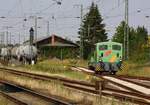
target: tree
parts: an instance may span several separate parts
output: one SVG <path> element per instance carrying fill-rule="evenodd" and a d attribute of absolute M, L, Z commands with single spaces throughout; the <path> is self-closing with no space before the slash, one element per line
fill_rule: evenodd
<path fill-rule="evenodd" d="M 141 61 L 143 60 L 147 61 L 146 60 L 145 58 L 149 58 L 148 52 L 149 54 L 149 49 L 147 45 L 148 45 L 148 33 L 146 29 L 147 28 L 141 27 L 140 26 L 136 29 L 132 28 L 134 27 L 129 27 L 129 41 L 128 39 L 129 43 L 129 56 L 130 60 L 139 61 L 137 60 Z M 118 27 L 117 26 L 116 31 L 112 39 L 112 41 L 118 42 L 124 44 L 124 29 L 125 23 L 123 20 Z"/>
<path fill-rule="evenodd" d="M 116 31 L 112 39 L 112 41 L 122 43 L 123 45 L 124 41 L 124 36 L 125 22 L 123 20 L 118 27 L 117 26 Z"/>
<path fill-rule="evenodd" d="M 91 48 L 92 48 L 94 44 L 98 42 L 102 42 L 107 40 L 107 34 L 105 29 L 103 28 L 105 28 L 105 24 L 102 23 L 103 20 L 100 13 L 98 9 L 98 6 L 93 3 L 92 4 L 89 11 L 84 17 L 83 21 L 82 22 L 83 24 L 79 30 L 80 37 L 83 38 L 83 44 L 84 48 L 83 50 L 84 54 L 84 58 L 87 59 L 92 50 Z M 85 53 L 88 51 L 90 53 Z"/>
<path fill-rule="evenodd" d="M 132 57 L 135 61 L 139 62 L 144 61 L 148 61 L 150 56 L 149 55 L 148 39 L 148 33 L 147 29 L 143 26 L 143 27 L 138 26 L 138 28 L 136 30 L 135 39 L 134 40 L 135 44 L 134 47 L 136 48 L 133 48 L 134 52 L 133 56 Z"/>
<path fill-rule="evenodd" d="M 144 26 L 142 27 L 138 26 L 138 28 L 136 30 L 136 38 L 137 46 L 140 48 L 144 47 L 143 46 L 148 44 L 148 34 L 147 30 Z"/>

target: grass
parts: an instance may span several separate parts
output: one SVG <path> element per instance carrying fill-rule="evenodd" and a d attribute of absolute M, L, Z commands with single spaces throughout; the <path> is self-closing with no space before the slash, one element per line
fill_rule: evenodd
<path fill-rule="evenodd" d="M 106 98 L 108 97 L 101 97 L 98 95 L 94 95 L 89 93 L 83 92 L 73 89 L 65 87 L 60 83 L 62 82 L 56 81 L 44 81 L 33 79 L 27 77 L 17 76 L 10 73 L 5 73 L 7 72 L 0 71 L 0 78 L 10 81 L 14 82 L 19 85 L 27 87 L 38 91 L 46 94 L 50 94 L 67 98 L 73 100 L 77 102 L 78 102 L 82 103 L 78 105 L 134 105 L 132 104 L 127 102 L 121 101 L 119 101 L 115 99 L 112 97 Z"/>
<path fill-rule="evenodd" d="M 16 105 L 16 104 L 12 102 L 0 95 L 0 105 Z"/>
<path fill-rule="evenodd" d="M 46 60 L 39 62 L 38 63 L 38 64 L 31 66 L 33 65 L 29 65 L 16 67 L 14 68 L 18 68 L 18 70 L 28 71 L 29 72 L 36 73 L 44 75 L 57 76 L 59 76 L 71 79 L 77 80 L 81 80 L 94 83 L 93 82 L 99 79 L 97 78 L 84 73 L 76 71 L 73 71 L 69 68 L 72 66 L 76 66 L 87 67 L 87 61 L 81 60 L 69 59 L 61 61 L 61 60 L 56 59 L 52 59 L 50 60 Z M 139 76 L 150 77 L 150 67 L 149 65 L 145 67 L 144 64 L 138 64 L 131 62 L 124 62 L 123 66 L 123 70 L 122 70 L 116 73 L 118 74 L 125 75 L 135 76 Z"/>
<path fill-rule="evenodd" d="M 78 71 L 73 71 L 69 68 L 72 66 L 75 66 L 81 64 L 79 65 L 86 66 L 86 61 L 66 60 L 61 61 L 56 59 L 52 59 L 54 60 L 46 60 L 38 63 L 38 64 L 31 66 L 33 65 L 29 65 L 16 67 L 13 68 L 17 68 L 19 70 L 27 71 L 29 72 L 41 74 L 46 75 L 55 76 L 59 76 L 71 79 L 77 80 L 81 80 L 89 82 L 92 82 L 96 80 L 98 80 L 100 79 L 93 76 L 83 73 L 82 73 Z"/>
<path fill-rule="evenodd" d="M 150 77 L 150 65 L 148 64 L 138 64 L 131 62 L 125 62 L 124 65 L 123 70 L 120 71 L 116 74 L 126 75 L 133 76 L 146 77 Z"/>

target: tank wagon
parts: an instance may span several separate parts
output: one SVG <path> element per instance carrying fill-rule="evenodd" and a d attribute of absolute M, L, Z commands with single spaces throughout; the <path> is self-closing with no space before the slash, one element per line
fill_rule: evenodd
<path fill-rule="evenodd" d="M 24 64 L 35 64 L 37 61 L 37 48 L 35 46 L 31 45 L 20 45 L 22 46 L 9 47 L 1 48 L 0 51 L 0 55 L 1 59 L 9 61 L 11 59 L 17 60 L 23 63 Z"/>
<path fill-rule="evenodd" d="M 121 70 L 122 60 L 122 44 L 120 43 L 108 41 L 109 42 L 106 42 L 96 43 L 96 46 L 92 56 L 91 55 L 91 59 L 88 65 L 90 67 L 88 68 L 95 71 L 95 73 L 99 73 L 108 72 L 112 74 L 115 74 L 120 68 Z"/>
<path fill-rule="evenodd" d="M 37 61 L 37 48 L 35 46 L 27 45 L 23 45 L 16 47 L 12 48 L 11 52 L 11 56 L 21 62 L 25 64 L 32 64 L 30 63 L 35 64 Z"/>
<path fill-rule="evenodd" d="M 11 55 L 11 48 L 7 47 L 8 48 L 1 48 L 0 53 L 1 59 L 5 60 L 9 60 Z"/>

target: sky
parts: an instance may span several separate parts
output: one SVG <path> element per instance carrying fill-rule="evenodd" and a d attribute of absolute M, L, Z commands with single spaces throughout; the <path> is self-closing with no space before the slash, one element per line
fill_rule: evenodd
<path fill-rule="evenodd" d="M 125 0 L 4 0 L 0 0 L 0 36 L 1 42 L 6 40 L 6 31 L 10 32 L 9 33 L 9 42 L 13 43 L 17 43 L 22 42 L 29 39 L 29 30 L 30 28 L 35 26 L 35 17 L 38 17 L 37 21 L 38 29 L 38 38 L 49 36 L 47 34 L 47 30 L 48 20 L 49 22 L 49 35 L 54 34 L 55 34 L 62 37 L 70 39 L 74 41 L 78 40 L 77 35 L 78 37 L 78 30 L 80 26 L 81 22 L 81 20 L 76 17 L 80 17 L 81 12 L 80 10 L 80 6 L 83 5 L 83 14 L 85 15 L 89 10 L 89 8 L 92 2 L 95 2 L 98 6 L 103 19 L 103 23 L 107 26 L 104 28 L 106 28 L 109 38 L 113 38 L 112 37 L 115 32 L 116 28 L 120 23 L 123 19 L 124 21 Z M 138 26 L 144 26 L 147 28 L 149 33 L 150 33 L 150 18 L 145 18 L 149 16 L 150 16 L 150 0 L 129 0 L 129 25 L 135 28 Z M 61 5 L 57 4 L 57 1 L 61 1 Z M 5 38 L 2 38 L 2 35 L 5 35 Z M 25 18 L 28 21 L 24 21 Z"/>

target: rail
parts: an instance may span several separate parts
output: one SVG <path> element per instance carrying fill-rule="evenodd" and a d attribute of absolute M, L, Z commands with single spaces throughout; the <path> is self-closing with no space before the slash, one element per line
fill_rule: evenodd
<path fill-rule="evenodd" d="M 9 68 L 0 68 L 2 70 L 6 72 L 12 73 L 13 74 L 20 75 L 28 77 L 35 79 L 37 79 L 45 81 L 57 80 L 59 81 L 65 86 L 69 88 L 72 88 L 82 91 L 94 94 L 99 95 L 114 96 L 113 97 L 121 99 L 121 100 L 124 99 L 128 100 L 132 102 L 142 104 L 149 105 L 150 103 L 150 97 L 146 95 L 142 94 L 138 92 L 133 91 L 135 90 L 129 89 L 127 88 L 128 91 L 124 91 L 119 89 L 120 88 L 114 89 L 109 88 L 109 86 L 105 85 L 106 83 L 104 82 L 108 82 L 112 83 L 112 82 L 107 80 L 105 81 L 98 81 L 95 83 L 91 83 L 93 84 L 86 82 L 82 81 L 72 80 L 60 77 L 48 76 L 37 74 L 26 72 L 16 70 Z M 125 88 L 124 86 L 123 88 Z"/>

